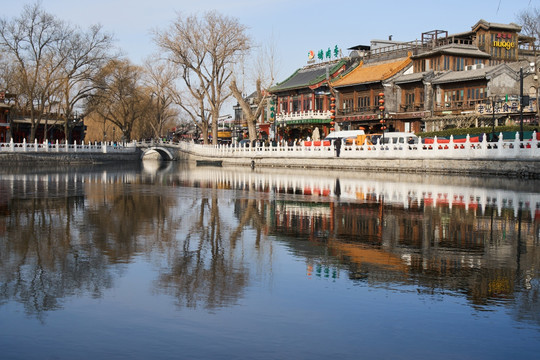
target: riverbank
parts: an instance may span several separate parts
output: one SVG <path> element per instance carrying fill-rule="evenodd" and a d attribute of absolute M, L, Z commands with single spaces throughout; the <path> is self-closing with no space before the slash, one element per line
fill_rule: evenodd
<path fill-rule="evenodd" d="M 41 152 L 0 153 L 0 164 L 32 164 L 38 165 L 61 164 L 91 164 L 117 162 L 132 161 L 140 161 L 140 152 L 125 153 L 76 153 L 54 152 L 47 153 Z"/>
<path fill-rule="evenodd" d="M 286 159 L 281 158 L 257 157 L 249 158 L 221 157 L 223 166 L 242 166 L 255 168 L 260 167 L 303 168 L 333 170 L 353 170 L 371 172 L 427 173 L 432 174 L 454 174 L 482 176 L 540 179 L 540 160 L 475 160 L 459 159 L 455 160 L 447 159 L 373 159 L 327 158 L 312 159 L 291 157 Z M 216 157 L 207 157 L 187 153 L 185 159 L 190 161 L 205 160 L 216 160 Z"/>

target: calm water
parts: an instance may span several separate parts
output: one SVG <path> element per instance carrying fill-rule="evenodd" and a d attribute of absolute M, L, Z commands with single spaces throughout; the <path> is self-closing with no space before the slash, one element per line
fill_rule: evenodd
<path fill-rule="evenodd" d="M 512 180 L 295 170 L 194 167 L 183 163 L 147 163 L 134 165 L 35 169 L 15 168 L 0 171 L 0 359 L 459 359 L 537 359 L 540 348 L 540 182 Z"/>

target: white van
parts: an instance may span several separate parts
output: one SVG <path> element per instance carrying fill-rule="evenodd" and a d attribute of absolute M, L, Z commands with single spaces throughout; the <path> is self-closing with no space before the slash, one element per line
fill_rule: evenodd
<path fill-rule="evenodd" d="M 400 132 L 387 132 L 379 138 L 380 144 L 389 145 L 394 145 L 395 149 L 396 147 L 401 149 L 403 146 L 408 144 L 410 149 L 415 148 L 417 143 L 418 145 L 419 139 L 414 133 Z"/>
<path fill-rule="evenodd" d="M 328 140 L 332 141 L 336 139 L 356 139 L 357 136 L 361 135 L 365 135 L 365 134 L 364 130 L 346 130 L 342 131 L 337 131 L 329 133 L 329 135 L 323 140 Z"/>

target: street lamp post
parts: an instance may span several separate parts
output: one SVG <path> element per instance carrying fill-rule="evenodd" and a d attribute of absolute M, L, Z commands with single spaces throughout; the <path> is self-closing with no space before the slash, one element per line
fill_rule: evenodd
<path fill-rule="evenodd" d="M 491 98 L 492 102 L 492 138 L 491 136 L 492 141 L 495 141 L 495 98 L 494 96 Z"/>
<path fill-rule="evenodd" d="M 520 101 L 519 100 L 520 108 L 520 113 L 519 111 L 520 117 L 520 141 L 523 141 L 524 137 L 523 130 L 523 69 L 521 66 L 520 71 L 520 93 L 519 97 Z"/>

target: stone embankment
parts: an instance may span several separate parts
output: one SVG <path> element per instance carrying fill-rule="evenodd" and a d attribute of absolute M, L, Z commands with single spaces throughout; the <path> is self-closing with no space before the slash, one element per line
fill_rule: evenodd
<path fill-rule="evenodd" d="M 341 155 L 337 158 L 337 153 L 332 146 L 285 146 L 271 147 L 259 146 L 246 148 L 221 146 L 214 147 L 188 143 L 181 143 L 177 145 L 183 154 L 179 154 L 178 158 L 212 161 L 221 160 L 224 166 L 279 167 L 361 171 L 448 174 L 456 174 L 490 176 L 503 176 L 540 179 L 540 141 L 535 133 L 531 139 L 519 140 L 519 133 L 516 138 L 502 141 L 502 134 L 497 142 L 487 142 L 486 137 L 481 141 L 473 140 L 468 137 L 462 141 L 446 140 L 442 142 L 434 138 L 432 143 L 359 145 L 348 145 L 341 148 Z"/>
<path fill-rule="evenodd" d="M 367 159 L 335 158 L 320 158 L 314 159 L 295 157 L 284 158 L 259 157 L 255 156 L 251 158 L 247 157 L 240 158 L 236 157 L 220 157 L 223 166 L 245 166 L 254 168 L 265 167 L 300 168 L 322 169 L 338 171 L 343 170 L 351 171 L 384 172 L 417 173 L 444 174 L 453 175 L 460 174 L 464 175 L 497 176 L 540 179 L 540 160 L 529 159 L 525 160 L 475 160 L 459 159 L 455 160 L 449 159 Z M 216 157 L 201 156 L 196 154 L 185 153 L 183 158 L 190 161 L 203 160 L 215 161 Z"/>
<path fill-rule="evenodd" d="M 94 164 L 99 163 L 129 161 L 140 161 L 140 152 L 122 153 L 53 153 L 36 152 L 14 153 L 0 153 L 0 163 L 5 164 L 23 164 L 40 165 L 57 164 L 61 163 L 66 164 L 77 164 L 90 163 Z"/>

